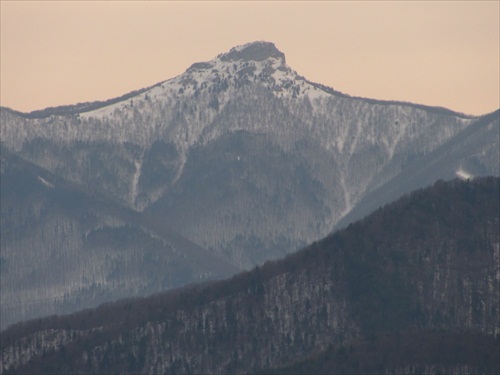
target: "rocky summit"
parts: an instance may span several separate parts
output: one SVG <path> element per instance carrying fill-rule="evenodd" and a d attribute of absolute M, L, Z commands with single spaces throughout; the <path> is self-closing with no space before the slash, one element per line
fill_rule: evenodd
<path fill-rule="evenodd" d="M 277 59 L 284 63 L 286 62 L 284 53 L 278 50 L 273 43 L 267 42 L 261 41 L 263 42 L 255 42 L 246 44 L 242 46 L 232 48 L 229 52 L 219 56 L 222 61 L 262 61 L 271 58 Z"/>

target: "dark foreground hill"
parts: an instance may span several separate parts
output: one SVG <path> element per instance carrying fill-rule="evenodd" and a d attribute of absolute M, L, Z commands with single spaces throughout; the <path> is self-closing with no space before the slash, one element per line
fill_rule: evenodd
<path fill-rule="evenodd" d="M 56 316 L 15 325 L 1 333 L 3 373 L 246 373 L 250 372 L 301 373 L 385 373 L 498 373 L 499 293 L 499 208 L 500 181 L 496 177 L 469 181 L 438 182 L 429 188 L 417 191 L 297 253 L 226 280 L 191 286 L 146 298 L 122 301 L 61 317 Z"/>

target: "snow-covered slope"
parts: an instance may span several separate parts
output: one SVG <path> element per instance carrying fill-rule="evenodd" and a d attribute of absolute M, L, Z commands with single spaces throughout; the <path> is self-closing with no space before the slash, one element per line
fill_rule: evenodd
<path fill-rule="evenodd" d="M 213 108 L 219 109 L 227 103 L 233 90 L 226 90 L 230 88 L 236 88 L 247 83 L 260 83 L 278 97 L 283 98 L 298 98 L 306 96 L 310 98 L 326 97 L 332 95 L 327 90 L 306 80 L 289 67 L 286 63 L 284 54 L 277 50 L 272 44 L 264 42 L 256 42 L 232 48 L 228 53 L 220 55 L 208 62 L 193 63 L 185 73 L 164 82 L 136 96 L 132 101 L 144 102 L 150 100 L 154 101 L 174 97 L 189 97 L 205 91 L 220 93 L 217 97 L 218 104 L 212 103 Z M 125 101 L 82 114 L 84 118 L 104 118 L 111 115 L 118 110 L 126 110 L 132 107 L 128 101 Z"/>
<path fill-rule="evenodd" d="M 487 128 L 498 129 L 498 113 L 481 119 L 443 109 L 413 104 L 351 97 L 302 77 L 286 64 L 285 55 L 270 42 L 255 42 L 236 47 L 208 62 L 195 63 L 179 76 L 116 99 L 50 109 L 24 115 L 4 108 L 0 113 L 2 145 L 23 158 L 67 179 L 111 196 L 132 208 L 153 215 L 196 243 L 240 267 L 246 268 L 286 254 L 329 233 L 340 220 L 354 210 L 370 193 L 388 186 L 400 176 L 411 174 L 416 165 L 433 165 L 434 155 L 448 155 L 447 147 L 457 147 L 451 140 L 458 139 L 479 120 L 486 121 Z M 412 189 L 428 183 L 430 178 L 450 178 L 449 170 L 470 172 L 470 162 L 474 163 L 474 173 L 498 175 L 498 138 L 469 136 L 476 140 L 473 147 L 451 153 L 445 164 L 438 164 L 426 178 L 411 184 Z M 398 188 L 376 203 L 383 204 L 406 192 L 398 181 Z"/>
<path fill-rule="evenodd" d="M 236 47 L 208 62 L 195 63 L 181 75 L 143 90 L 138 90 L 136 96 L 125 95 L 122 101 L 110 100 L 112 104 L 89 110 L 97 105 L 76 106 L 72 109 L 65 107 L 66 116 L 51 115 L 59 112 L 57 108 L 52 111 L 41 111 L 40 118 L 33 119 L 8 110 L 2 110 L 2 141 L 17 151 L 27 142 L 39 138 L 49 138 L 61 141 L 91 141 L 130 142 L 144 146 L 148 146 L 166 133 L 184 147 L 190 147 L 199 142 L 203 131 L 235 96 L 246 86 L 258 86 L 267 90 L 279 98 L 305 98 L 312 99 L 331 96 L 335 92 L 320 85 L 314 84 L 301 77 L 286 64 L 284 55 L 270 43 L 257 42 Z M 175 126 L 180 117 L 184 120 L 181 127 Z"/>

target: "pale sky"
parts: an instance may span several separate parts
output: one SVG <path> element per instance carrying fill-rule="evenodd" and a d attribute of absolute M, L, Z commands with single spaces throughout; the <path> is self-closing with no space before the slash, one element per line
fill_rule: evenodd
<path fill-rule="evenodd" d="M 52 106 L 107 99 L 172 78 L 184 72 L 192 63 L 211 59 L 234 46 L 257 40 L 272 41 L 286 56 L 288 65 L 308 79 L 323 84 L 350 95 L 379 99 L 398 100 L 447 108 L 476 116 L 499 109 L 500 51 L 499 1 L 386 1 L 292 1 L 218 1 L 15 1 L 1 0 L 1 105 L 22 111 L 30 111 Z"/>

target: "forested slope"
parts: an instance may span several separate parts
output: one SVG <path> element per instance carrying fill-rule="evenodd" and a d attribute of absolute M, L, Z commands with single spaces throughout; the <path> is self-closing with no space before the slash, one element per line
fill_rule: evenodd
<path fill-rule="evenodd" d="M 495 354 L 499 329 L 499 178 L 485 178 L 472 181 L 437 182 L 430 188 L 417 191 L 377 211 L 368 217 L 280 261 L 275 261 L 227 280 L 197 285 L 146 298 L 117 302 L 63 317 L 55 317 L 19 324 L 2 332 L 2 369 L 8 373 L 44 372 L 57 373 L 240 373 L 265 371 L 292 372 L 325 371 L 322 363 L 332 363 L 339 372 L 359 373 L 363 369 L 378 372 L 406 373 L 456 371 L 466 373 L 499 372 Z M 427 349 L 415 349 L 411 344 L 442 348 L 431 354 Z"/>

